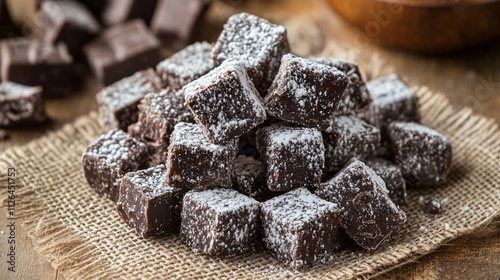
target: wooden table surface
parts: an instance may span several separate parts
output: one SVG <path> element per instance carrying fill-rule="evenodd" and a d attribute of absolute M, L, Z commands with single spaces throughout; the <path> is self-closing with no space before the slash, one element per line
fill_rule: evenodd
<path fill-rule="evenodd" d="M 411 84 L 425 85 L 434 91 L 444 93 L 457 108 L 470 107 L 476 114 L 500 120 L 500 41 L 479 48 L 442 56 L 427 56 L 386 49 L 372 44 L 369 40 L 361 42 L 358 32 L 344 22 L 321 0 L 306 1 L 262 0 L 247 1 L 239 0 L 215 1 L 196 35 L 197 39 L 215 40 L 228 16 L 241 11 L 251 12 L 287 26 L 295 52 L 302 55 L 312 52 L 316 53 L 333 45 L 344 48 L 369 59 L 360 62 L 360 68 L 369 68 L 370 60 L 384 61 L 387 66 L 392 68 Z M 496 220 L 486 227 L 469 236 L 460 238 L 442 246 L 439 250 L 378 277 L 378 279 L 500 279 L 500 220 Z M 21 145 L 61 126 L 77 117 L 97 108 L 94 96 L 97 89 L 92 78 L 88 78 L 87 86 L 73 96 L 64 99 L 47 101 L 46 108 L 52 121 L 46 125 L 22 129 L 9 130 L 10 140 L 0 142 L 0 152 L 10 147 Z M 17 242 L 18 270 L 13 278 L 13 274 L 7 274 L 4 260 L 0 265 L 0 279 L 63 279 L 63 275 L 53 268 L 34 251 L 23 227 L 17 229 Z M 8 3 L 14 7 L 18 18 L 31 19 L 31 0 L 22 1 L 13 0 Z M 0 234 L 0 252 L 4 252 L 7 243 L 5 234 Z M 0 221 L 6 221 L 6 214 L 3 208 L 0 212 Z"/>

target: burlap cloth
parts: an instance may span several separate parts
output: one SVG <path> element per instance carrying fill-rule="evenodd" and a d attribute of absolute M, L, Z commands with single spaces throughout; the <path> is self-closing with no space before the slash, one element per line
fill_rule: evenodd
<path fill-rule="evenodd" d="M 0 170 L 5 171 L 7 167 L 15 167 L 23 186 L 18 185 L 17 213 L 23 218 L 25 227 L 34 244 L 34 248 L 69 279 L 92 279 L 105 278 L 122 279 L 155 278 L 169 279 L 182 277 L 187 279 L 200 278 L 222 279 L 265 278 L 270 279 L 283 278 L 334 279 L 373 275 L 390 269 L 428 253 L 450 239 L 469 233 L 491 221 L 500 212 L 499 163 L 500 134 L 494 121 L 472 115 L 469 109 L 454 111 L 442 95 L 430 92 L 424 88 L 418 91 L 423 117 L 423 123 L 445 134 L 452 142 L 454 153 L 453 165 L 447 185 L 434 188 L 408 190 L 408 205 L 403 207 L 408 217 L 408 222 L 394 237 L 393 241 L 370 254 L 361 251 L 351 252 L 345 251 L 338 253 L 336 261 L 301 272 L 290 271 L 267 253 L 254 253 L 227 259 L 217 259 L 193 253 L 174 235 L 159 239 L 143 240 L 122 222 L 116 211 L 112 202 L 93 193 L 82 176 L 81 159 L 82 152 L 86 146 L 103 132 L 96 113 L 91 113 L 64 127 L 59 131 L 50 134 L 25 146 L 9 150 L 0 156 Z M 435 197 L 444 201 L 444 212 L 436 217 L 424 216 L 419 200 Z"/>

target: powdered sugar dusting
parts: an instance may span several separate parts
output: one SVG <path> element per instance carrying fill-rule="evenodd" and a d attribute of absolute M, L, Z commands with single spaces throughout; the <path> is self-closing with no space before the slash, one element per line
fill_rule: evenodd
<path fill-rule="evenodd" d="M 172 192 L 177 189 L 167 185 L 166 180 L 166 171 L 164 165 L 156 165 L 158 166 L 151 167 L 147 169 L 129 173 L 125 175 L 135 185 L 140 187 L 145 195 L 150 198 L 156 197 L 168 192 Z"/>

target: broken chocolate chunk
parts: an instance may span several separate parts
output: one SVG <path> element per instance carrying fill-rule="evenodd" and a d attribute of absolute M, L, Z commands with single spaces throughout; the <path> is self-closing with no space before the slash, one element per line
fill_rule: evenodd
<path fill-rule="evenodd" d="M 103 135 L 88 147 L 84 153 L 82 161 L 84 175 L 91 188 L 100 195 L 109 198 L 113 201 L 117 201 L 119 194 L 119 188 L 122 178 L 126 173 L 136 171 L 147 167 L 150 152 L 147 145 L 131 137 L 121 130 L 112 130 Z"/>
<path fill-rule="evenodd" d="M 88 62 L 101 84 L 104 86 L 111 84 L 138 71 L 153 67 L 160 61 L 159 46 L 159 42 L 147 28 L 143 21 L 138 19 L 117 25 L 105 30 L 94 40 L 84 46 L 84 51 L 87 57 Z"/>
<path fill-rule="evenodd" d="M 212 144 L 203 134 L 202 128 L 196 124 L 180 122 L 175 127 L 170 139 L 170 144 L 168 148 L 167 163 L 167 184 L 176 187 L 199 190 L 210 188 L 230 188 L 232 184 L 231 177 L 233 162 L 236 156 L 238 147 L 236 139 L 222 145 Z"/>
<path fill-rule="evenodd" d="M 248 74 L 261 96 L 266 96 L 268 88 L 271 84 L 278 71 L 280 65 L 281 57 L 285 54 L 290 52 L 290 50 L 285 27 L 273 24 L 259 17 L 245 13 L 240 13 L 230 17 L 225 25 L 223 30 L 214 46 L 212 53 L 212 57 L 218 65 L 228 59 L 235 59 L 244 64 Z"/>
<path fill-rule="evenodd" d="M 315 194 L 328 201 L 338 204 L 341 210 L 342 222 L 342 226 L 347 234 L 352 238 L 362 247 L 370 251 L 378 248 L 394 232 L 406 221 L 406 214 L 396 206 L 388 196 L 389 192 L 386 187 L 384 181 L 372 170 L 359 160 L 353 159 L 333 178 L 319 186 Z"/>
<path fill-rule="evenodd" d="M 182 200 L 185 193 L 183 189 L 171 187 L 166 184 L 166 173 L 164 165 L 159 165 L 148 169 L 127 173 L 120 182 L 120 192 L 116 207 L 121 217 L 130 227 L 134 228 L 139 235 L 144 238 L 148 238 L 152 236 L 160 236 L 178 232 L 180 228 Z"/>
<path fill-rule="evenodd" d="M 140 71 L 129 77 L 124 78 L 102 89 L 96 96 L 100 111 L 105 127 L 109 129 L 120 129 L 126 131 L 130 125 L 138 121 L 138 104 L 146 94 L 151 93 L 155 94 L 163 87 L 160 80 L 153 69 Z"/>
<path fill-rule="evenodd" d="M 183 201 L 182 211 L 181 236 L 187 245 L 191 247 L 194 252 L 199 252 L 213 256 L 224 257 L 250 252 L 255 250 L 260 233 L 259 203 L 255 200 L 233 190 L 223 189 L 214 189 L 197 192 L 191 191 L 186 194 Z"/>
<path fill-rule="evenodd" d="M 416 186 L 431 186 L 445 183 L 452 163 L 452 148 L 450 143 L 447 138 L 438 132 L 425 126 L 416 123 L 394 122 L 387 126 L 387 137 L 389 153 L 393 160 L 400 168 L 408 184 Z"/>
<path fill-rule="evenodd" d="M 279 70 L 271 86 L 265 99 L 265 104 L 267 112 L 271 115 L 279 119 L 308 127 L 314 127 L 321 130 L 325 130 L 330 127 L 330 119 L 338 107 L 340 101 L 348 84 L 348 80 L 346 76 L 335 68 L 321 64 L 302 58 L 297 57 L 291 54 L 286 54 L 282 58 Z"/>
<path fill-rule="evenodd" d="M 301 187 L 315 188 L 320 182 L 324 165 L 324 156 L 325 150 L 320 130 L 312 128 L 294 127 L 288 127 L 279 123 L 268 127 L 265 127 L 257 131 L 257 147 L 265 164 L 266 170 L 266 180 L 268 188 L 272 191 L 286 191 Z"/>
<path fill-rule="evenodd" d="M 321 199 L 304 188 L 299 188 L 269 200 L 265 202 L 261 203 L 261 214 L 264 246 L 271 254 L 294 269 L 299 269 L 317 263 L 325 262 L 333 259 L 333 253 L 340 247 L 340 217 L 338 205 Z"/>
<path fill-rule="evenodd" d="M 12 82 L 4 82 L 0 84 L 0 127 L 9 127 L 42 122 L 46 120 L 46 116 L 42 100 L 42 87 L 33 87 L 20 85 Z"/>
<path fill-rule="evenodd" d="M 264 170 L 264 165 L 261 161 L 249 156 L 240 155 L 236 157 L 234 164 L 233 174 L 232 176 L 233 188 L 241 193 L 253 198 L 257 200 L 260 200 L 268 190 L 265 181 Z"/>
<path fill-rule="evenodd" d="M 243 65 L 235 60 L 228 60 L 207 74 L 185 86 L 183 90 L 185 94 L 186 105 L 190 108 L 196 120 L 203 128 L 206 137 L 213 143 L 223 143 L 237 138 L 266 120 L 266 113 L 256 90 L 250 81 Z"/>

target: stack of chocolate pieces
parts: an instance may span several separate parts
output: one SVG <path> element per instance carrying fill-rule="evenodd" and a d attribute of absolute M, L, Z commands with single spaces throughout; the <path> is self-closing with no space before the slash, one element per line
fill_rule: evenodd
<path fill-rule="evenodd" d="M 102 116 L 109 132 L 90 145 L 83 155 L 83 169 L 90 186 L 98 193 L 113 200 L 121 217 L 144 238 L 180 232 L 182 238 L 193 251 L 219 257 L 226 257 L 258 250 L 262 248 L 295 270 L 334 259 L 346 232 L 362 248 L 373 251 L 390 239 L 407 219 L 400 207 L 406 203 L 406 185 L 421 187 L 445 183 L 451 162 L 451 146 L 447 139 L 436 131 L 418 124 L 419 110 L 416 96 L 400 78 L 391 75 L 365 84 L 355 63 L 327 58 L 300 58 L 289 53 L 286 29 L 253 15 L 243 13 L 232 16 L 213 48 L 208 43 L 195 43 L 157 65 L 156 72 L 139 72 L 122 81 L 130 93 L 123 100 L 111 93 L 121 84 L 106 87 L 100 94 Z M 256 152 L 250 155 L 238 143 L 243 142 Z"/>

